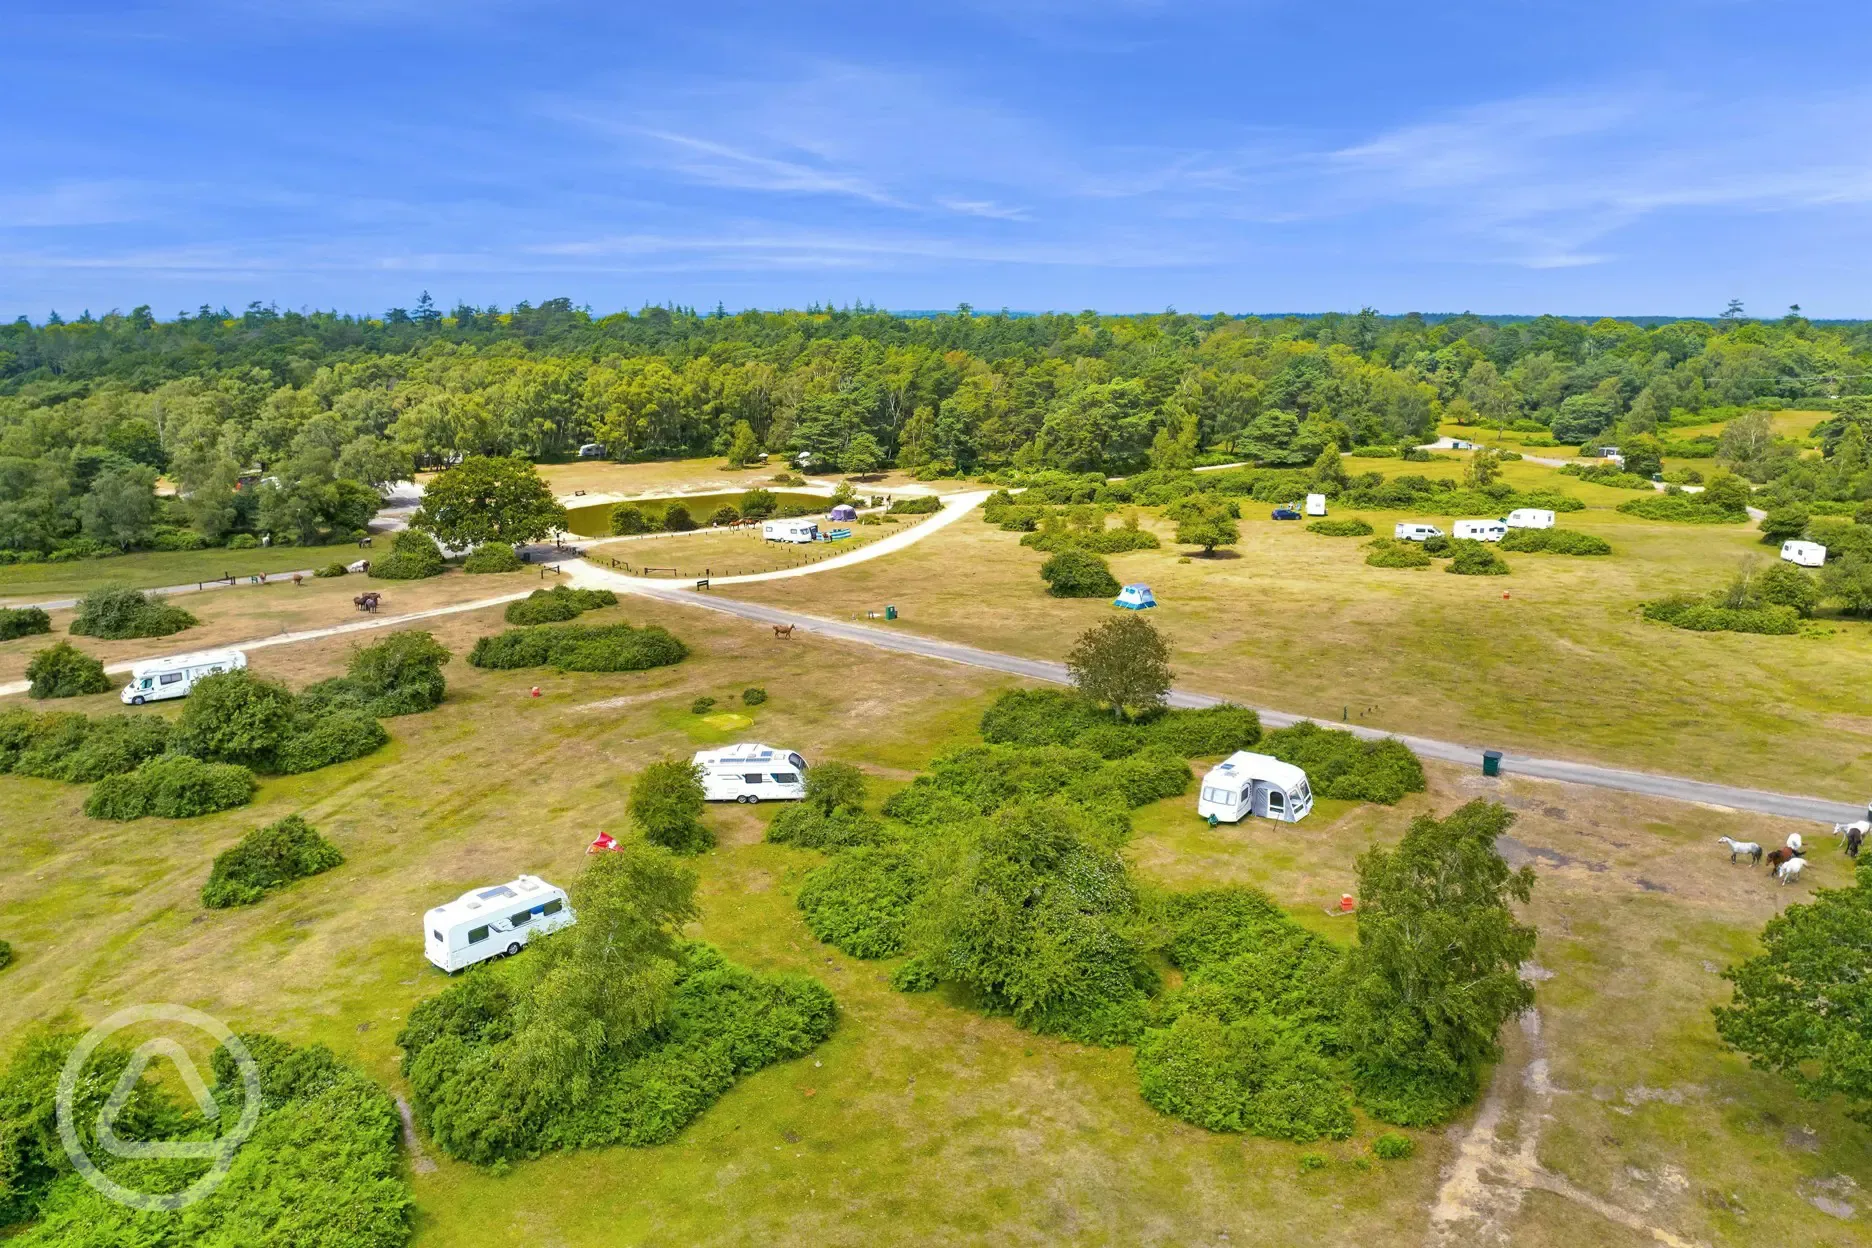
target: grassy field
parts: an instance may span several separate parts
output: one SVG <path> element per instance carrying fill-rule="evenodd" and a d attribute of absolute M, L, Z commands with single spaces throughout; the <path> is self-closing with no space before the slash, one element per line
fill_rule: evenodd
<path fill-rule="evenodd" d="M 335 562 L 349 563 L 368 554 L 352 543 L 321 547 L 273 547 L 244 550 L 215 549 L 190 552 L 151 552 L 57 564 L 20 564 L 0 566 L 0 604 L 73 596 L 104 585 L 127 585 L 140 588 L 171 587 L 220 578 L 230 573 L 242 578 L 255 574 L 315 568 Z"/>
<path fill-rule="evenodd" d="M 782 461 L 747 469 L 730 469 L 719 456 L 699 459 L 654 461 L 627 465 L 605 461 L 580 461 L 538 465 L 539 473 L 562 498 L 582 489 L 591 494 L 638 496 L 671 493 L 743 492 L 755 488 L 774 488 L 771 477 L 789 469 Z M 854 488 L 875 492 L 893 492 L 915 482 L 908 473 L 892 470 L 859 481 Z M 814 474 L 806 478 L 811 484 L 831 486 L 846 478 L 839 474 Z M 928 483 L 927 489 L 961 488 L 959 482 Z"/>
<path fill-rule="evenodd" d="M 51 612 L 54 632 L 0 642 L 0 683 L 20 679 L 31 654 L 63 638 L 108 664 L 156 655 L 180 653 L 279 634 L 352 623 L 364 618 L 355 607 L 353 597 L 368 590 L 382 593 L 380 615 L 400 614 L 522 592 L 556 583 L 532 567 L 515 573 L 469 576 L 454 568 L 438 577 L 417 581 L 382 581 L 358 575 L 327 579 L 309 578 L 296 587 L 288 581 L 177 596 L 173 601 L 198 617 L 198 625 L 167 637 L 120 640 L 72 637 L 66 631 L 75 612 L 67 608 Z"/>
<path fill-rule="evenodd" d="M 1865 713 L 1858 680 L 1872 658 L 1872 626 L 1862 621 L 1822 620 L 1793 637 L 1692 633 L 1641 620 L 1639 602 L 1668 593 L 1718 589 L 1743 563 L 1775 558 L 1751 527 L 1658 524 L 1609 510 L 1634 492 L 1583 483 L 1536 464 L 1509 463 L 1503 477 L 1519 487 L 1562 489 L 1589 503 L 1589 511 L 1561 514 L 1560 525 L 1604 536 L 1616 550 L 1604 559 L 1509 553 L 1507 577 L 1457 577 L 1441 571 L 1369 569 L 1361 540 L 1309 534 L 1302 523 L 1270 522 L 1266 505 L 1245 504 L 1239 547 L 1211 560 L 1174 545 L 1172 528 L 1147 514 L 1145 524 L 1165 537 L 1165 549 L 1110 557 L 1117 579 L 1149 583 L 1161 605 L 1152 617 L 1173 639 L 1177 678 L 1189 687 L 1262 705 L 1472 743 L 1861 801 L 1872 791 L 1872 717 Z M 1060 658 L 1080 631 L 1111 614 L 1105 601 L 1048 598 L 1037 573 L 1044 556 L 971 516 L 892 558 L 800 579 L 727 587 L 726 594 L 839 619 L 892 602 L 902 614 L 897 627 L 1031 657 Z M 1462 463 L 1372 461 L 1388 472 L 1457 477 Z M 1398 519 L 1425 519 L 1449 529 L 1450 515 L 1370 511 L 1367 518 L 1384 535 Z"/>
<path fill-rule="evenodd" d="M 840 556 L 892 535 L 902 533 L 928 517 L 902 516 L 874 525 L 840 522 L 828 526 L 822 519 L 821 527 L 850 528 L 852 537 L 835 542 L 800 544 L 765 541 L 757 529 L 699 531 L 680 535 L 648 535 L 598 543 L 590 556 L 601 565 L 636 574 L 647 568 L 657 570 L 651 575 L 671 575 L 677 578 L 742 575 L 801 566 Z"/>
<path fill-rule="evenodd" d="M 306 776 L 266 781 L 254 807 L 198 820 L 109 825 L 81 817 L 82 788 L 2 776 L 0 931 L 20 954 L 0 999 L 0 1038 L 42 1021 L 79 1025 L 133 1001 L 182 1001 L 246 1027 L 329 1044 L 399 1090 L 394 1035 L 410 1008 L 446 981 L 420 957 L 419 912 L 471 885 L 526 871 L 569 880 L 597 830 L 620 830 L 630 774 L 649 760 L 734 734 L 862 763 L 884 788 L 904 781 L 946 742 L 970 739 L 977 714 L 1003 681 L 987 673 L 807 640 L 776 644 L 766 630 L 665 604 L 632 602 L 585 618 L 663 622 L 695 647 L 690 662 L 648 673 L 594 676 L 449 668 L 450 698 L 439 711 L 390 721 L 393 743 L 377 755 Z M 941 997 L 892 993 L 882 965 L 854 961 L 812 941 L 790 899 L 818 854 L 761 842 L 768 807 L 712 809 L 721 846 L 699 860 L 703 917 L 695 931 L 747 965 L 815 974 L 840 1000 L 840 1029 L 808 1058 L 756 1073 L 667 1147 L 552 1155 L 499 1175 L 446 1161 L 412 1174 L 424 1247 L 524 1241 L 564 1245 L 921 1242 L 1147 1244 L 1417 1243 L 1444 1167 L 1458 1152 L 1464 1129 L 1420 1133 L 1414 1160 L 1369 1164 L 1370 1123 L 1346 1142 L 1304 1147 L 1212 1134 L 1160 1117 L 1138 1098 L 1129 1050 L 1097 1050 L 1032 1036 Z M 1727 989 L 1710 969 L 1744 953 L 1775 908 L 1846 876 L 1829 843 L 1798 889 L 1775 889 L 1759 871 L 1732 867 L 1710 842 L 1722 831 L 1779 841 L 1782 824 L 1432 766 L 1432 789 L 1395 810 L 1328 802 L 1300 829 L 1206 828 L 1181 798 L 1142 811 L 1127 853 L 1144 878 L 1173 889 L 1237 882 L 1260 885 L 1315 930 L 1349 940 L 1348 920 L 1326 917 L 1365 846 L 1395 840 L 1412 814 L 1492 795 L 1523 811 L 1511 850 L 1536 862 L 1540 1016 L 1552 1117 L 1507 1115 L 1508 1130 L 1537 1134 L 1539 1162 L 1580 1188 L 1680 1234 L 1722 1244 L 1847 1244 L 1849 1230 L 1801 1199 L 1813 1183 L 1872 1185 L 1868 1132 L 1717 1050 L 1706 1011 Z M 247 910 L 205 912 L 195 898 L 213 856 L 250 826 L 301 811 L 347 854 L 346 865 Z M 1536 1192 L 1499 1224 L 1514 1244 L 1640 1243 L 1581 1204 Z M 338 638 L 255 653 L 255 669 L 298 685 L 338 671 L 351 642 Z M 771 694 L 745 728 L 712 726 L 686 709 L 702 693 L 733 707 L 752 683 Z M 501 622 L 494 608 L 432 622 L 456 653 Z M 1521 1088 L 1529 1059 L 1517 1041 L 1502 1081 Z M 1324 1154 L 1326 1168 L 1302 1175 L 1301 1152 Z M 109 696 L 66 704 L 103 710 Z"/>

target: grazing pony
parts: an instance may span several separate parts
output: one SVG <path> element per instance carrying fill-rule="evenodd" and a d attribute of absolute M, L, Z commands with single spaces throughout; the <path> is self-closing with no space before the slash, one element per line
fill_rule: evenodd
<path fill-rule="evenodd" d="M 1860 849 L 1867 836 L 1872 833 L 1872 820 L 1861 820 L 1848 823 L 1834 825 L 1833 831 L 1835 836 L 1844 838 L 1846 853 L 1856 860 Z"/>
<path fill-rule="evenodd" d="M 1730 848 L 1732 865 L 1742 856 L 1750 857 L 1752 865 L 1760 865 L 1763 855 L 1763 847 L 1759 843 L 1746 841 L 1737 841 L 1727 836 L 1717 838 L 1719 842 Z"/>
<path fill-rule="evenodd" d="M 790 639 L 795 627 L 793 624 L 781 625 L 771 625 L 776 639 Z"/>
<path fill-rule="evenodd" d="M 1770 852 L 1766 856 L 1766 860 L 1771 870 L 1777 871 L 1789 861 L 1798 860 L 1802 857 L 1791 849 L 1783 847 Z"/>
<path fill-rule="evenodd" d="M 1796 856 L 1790 858 L 1776 868 L 1775 873 L 1780 883 L 1784 885 L 1797 880 L 1806 863 L 1804 858 Z"/>

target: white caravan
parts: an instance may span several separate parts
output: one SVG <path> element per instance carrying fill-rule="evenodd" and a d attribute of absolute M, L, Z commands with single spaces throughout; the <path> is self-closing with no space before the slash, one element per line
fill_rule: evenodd
<path fill-rule="evenodd" d="M 1327 500 L 1325 495 L 1321 493 L 1310 493 L 1306 495 L 1305 506 L 1305 514 L 1309 516 L 1327 516 Z"/>
<path fill-rule="evenodd" d="M 798 544 L 806 544 L 818 540 L 819 530 L 815 520 L 794 518 L 762 521 L 762 536 L 764 540 Z"/>
<path fill-rule="evenodd" d="M 1304 770 L 1267 755 L 1242 751 L 1234 754 L 1204 775 L 1199 792 L 1198 816 L 1232 824 L 1249 815 L 1285 822 L 1297 822 L 1311 812 L 1313 799 Z"/>
<path fill-rule="evenodd" d="M 126 705 L 142 705 L 148 702 L 184 697 L 200 679 L 212 674 L 245 668 L 248 660 L 242 651 L 229 649 L 193 653 L 152 660 L 134 665 L 131 680 L 120 693 L 120 700 Z"/>
<path fill-rule="evenodd" d="M 1820 567 L 1824 565 L 1828 549 L 1822 544 L 1801 540 L 1788 540 L 1783 543 L 1780 552 L 1780 559 L 1804 567 Z"/>
<path fill-rule="evenodd" d="M 1455 521 L 1454 527 L 1454 536 L 1459 539 L 1482 541 L 1500 541 L 1506 535 L 1507 525 L 1502 520 L 1472 519 Z"/>
<path fill-rule="evenodd" d="M 1507 528 L 1545 529 L 1555 527 L 1555 514 L 1553 510 L 1534 508 L 1513 509 L 1503 521 Z"/>
<path fill-rule="evenodd" d="M 1429 524 L 1414 522 L 1399 522 L 1394 527 L 1394 539 L 1402 541 L 1427 541 L 1434 537 L 1445 536 L 1440 528 Z"/>
<path fill-rule="evenodd" d="M 522 875 L 509 883 L 467 891 L 456 900 L 430 910 L 424 915 L 425 951 L 429 961 L 449 974 L 492 957 L 515 954 L 535 935 L 572 925 L 577 920 L 564 890 L 531 875 Z"/>
<path fill-rule="evenodd" d="M 757 743 L 743 743 L 712 750 L 699 751 L 692 757 L 692 764 L 701 771 L 706 801 L 734 801 L 751 804 L 764 800 L 798 800 L 804 798 L 806 762 L 800 754 Z"/>

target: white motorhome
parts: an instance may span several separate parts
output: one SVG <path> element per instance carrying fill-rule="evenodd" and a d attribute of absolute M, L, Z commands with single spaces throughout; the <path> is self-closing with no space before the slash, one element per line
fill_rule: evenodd
<path fill-rule="evenodd" d="M 1513 510 L 1502 521 L 1507 528 L 1547 529 L 1555 526 L 1555 514 L 1552 510 L 1535 508 L 1522 508 Z"/>
<path fill-rule="evenodd" d="M 743 743 L 695 753 L 691 761 L 701 772 L 705 796 L 708 801 L 734 801 L 751 804 L 764 800 L 799 800 L 804 798 L 806 762 L 799 753 L 756 743 Z"/>
<path fill-rule="evenodd" d="M 813 519 L 794 518 L 762 521 L 762 536 L 763 540 L 799 544 L 806 544 L 819 540 L 819 527 Z"/>
<path fill-rule="evenodd" d="M 1327 500 L 1325 495 L 1321 493 L 1310 493 L 1306 495 L 1305 506 L 1305 514 L 1309 516 L 1327 516 Z"/>
<path fill-rule="evenodd" d="M 1313 799 L 1304 770 L 1267 755 L 1242 751 L 1236 753 L 1204 775 L 1199 792 L 1198 816 L 1218 822 L 1234 823 L 1249 815 L 1285 822 L 1297 822 L 1311 812 Z"/>
<path fill-rule="evenodd" d="M 1399 522 L 1394 527 L 1394 539 L 1402 541 L 1427 541 L 1434 537 L 1444 536 L 1441 529 L 1432 525 L 1416 522 Z"/>
<path fill-rule="evenodd" d="M 1828 549 L 1822 544 L 1801 540 L 1788 540 L 1781 545 L 1780 556 L 1782 560 L 1804 567 L 1820 567 L 1824 565 Z"/>
<path fill-rule="evenodd" d="M 1484 541 L 1500 541 L 1506 535 L 1507 525 L 1503 520 L 1470 519 L 1456 521 L 1453 527 L 1455 538 L 1462 539 Z"/>
<path fill-rule="evenodd" d="M 575 924 L 576 918 L 565 891 L 535 876 L 521 875 L 509 883 L 471 890 L 453 901 L 427 911 L 424 917 L 425 953 L 429 961 L 449 974 L 492 957 L 515 954 L 535 935 Z"/>
<path fill-rule="evenodd" d="M 152 660 L 134 665 L 131 680 L 120 693 L 120 700 L 126 705 L 142 705 L 148 702 L 185 697 L 200 679 L 216 673 L 246 668 L 247 661 L 243 651 L 228 649 L 185 654 Z"/>

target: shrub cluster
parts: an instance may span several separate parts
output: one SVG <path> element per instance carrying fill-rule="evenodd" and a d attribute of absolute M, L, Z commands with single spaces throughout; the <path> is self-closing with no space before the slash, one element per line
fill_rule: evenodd
<path fill-rule="evenodd" d="M 831 1033 L 837 1009 L 825 987 L 803 976 L 759 975 L 728 962 L 715 948 L 680 941 L 680 927 L 697 916 L 694 875 L 662 851 L 637 841 L 593 858 L 571 890 L 577 924 L 533 939 L 527 957 L 496 974 L 480 968 L 412 1010 L 398 1040 L 418 1119 L 444 1153 L 481 1165 L 562 1148 L 660 1144 L 671 1139 L 746 1074 L 808 1052 Z"/>
<path fill-rule="evenodd" d="M 8 1142 L 8 1184 L 0 1190 L 0 1216 L 17 1231 L 21 1248 L 82 1248 L 93 1245 L 300 1245 L 309 1248 L 402 1248 L 414 1231 L 414 1207 L 403 1174 L 398 1113 L 390 1095 L 321 1046 L 296 1047 L 264 1034 L 239 1037 L 257 1067 L 262 1100 L 255 1128 L 233 1157 L 225 1177 L 209 1196 L 180 1210 L 134 1209 L 100 1193 L 73 1169 L 51 1125 L 63 1065 L 80 1038 L 74 1034 L 27 1035 L 0 1078 L 0 1138 Z M 200 1175 L 203 1163 L 192 1158 L 116 1160 L 94 1145 L 93 1132 L 107 1098 L 132 1061 L 130 1050 L 108 1043 L 93 1054 L 76 1086 L 78 1137 L 109 1176 L 140 1192 L 179 1191 Z M 191 1101 L 146 1078 L 136 1082 L 117 1115 L 116 1129 L 137 1140 L 200 1140 L 201 1120 Z M 225 1049 L 216 1049 L 211 1065 L 213 1099 L 227 1123 L 240 1117 L 246 1094 L 244 1079 Z"/>
<path fill-rule="evenodd" d="M 1370 536 L 1374 531 L 1372 526 L 1362 518 L 1353 517 L 1345 519 L 1322 519 L 1311 522 L 1306 527 L 1309 532 L 1331 537 L 1353 537 Z"/>
<path fill-rule="evenodd" d="M 712 848 L 716 842 L 714 833 L 699 820 L 705 806 L 705 794 L 699 769 L 687 760 L 671 759 L 650 763 L 638 777 L 631 789 L 628 805 L 630 820 L 647 841 L 679 854 L 697 854 Z"/>
<path fill-rule="evenodd" d="M 1366 564 L 1373 567 L 1411 569 L 1430 567 L 1433 561 L 1430 555 L 1420 543 L 1377 537 L 1367 544 Z"/>
<path fill-rule="evenodd" d="M 1058 797 L 1098 810 L 1107 824 L 1123 827 L 1123 811 L 1187 792 L 1192 776 L 1183 758 L 1160 746 L 1150 746 L 1109 762 L 1090 749 L 1066 746 L 1023 746 L 981 745 L 955 749 L 932 761 L 930 771 L 893 795 L 884 806 L 884 814 L 913 826 L 932 826 L 990 814 L 1010 804 Z"/>
<path fill-rule="evenodd" d="M 1720 489 L 1713 485 L 1700 492 L 1690 493 L 1673 489 L 1620 503 L 1616 508 L 1619 512 L 1653 520 L 1705 524 L 1741 524 L 1747 522 L 1747 493 Z"/>
<path fill-rule="evenodd" d="M 50 647 L 35 653 L 24 670 L 29 682 L 28 695 L 35 699 L 63 698 L 108 692 L 113 686 L 100 661 L 62 640 Z"/>
<path fill-rule="evenodd" d="M 927 886 L 929 875 L 922 847 L 896 842 L 878 844 L 854 843 L 824 846 L 841 850 L 829 863 L 809 873 L 795 900 L 813 937 L 855 958 L 868 959 L 892 957 L 904 952 L 911 905 Z"/>
<path fill-rule="evenodd" d="M 1453 548 L 1451 561 L 1445 568 L 1445 572 L 1462 575 L 1507 575 L 1511 569 L 1490 544 L 1466 539 L 1455 539 L 1452 544 Z"/>
<path fill-rule="evenodd" d="M 1511 528 L 1498 543 L 1501 550 L 1512 552 L 1543 552 L 1575 556 L 1599 556 L 1612 554 L 1612 546 L 1601 537 L 1576 531 L 1556 528 Z"/>
<path fill-rule="evenodd" d="M 1653 484 L 1647 477 L 1626 471 L 1610 463 L 1583 465 L 1569 462 L 1558 469 L 1561 474 L 1575 477 L 1588 482 L 1617 488 L 1635 490 L 1650 490 Z"/>
<path fill-rule="evenodd" d="M 18 608 L 0 608 L 0 641 L 10 640 L 29 635 L 45 634 L 51 631 L 50 615 L 42 609 L 34 607 Z"/>
<path fill-rule="evenodd" d="M 1123 758 L 1153 745 L 1187 758 L 1225 755 L 1254 746 L 1261 738 L 1260 720 L 1253 710 L 1228 703 L 1201 709 L 1166 709 L 1142 721 L 1122 723 L 1072 692 L 1055 689 L 1035 689 L 1004 692 L 983 714 L 979 727 L 985 741 L 991 744 L 1044 745 L 1074 745 L 1107 759 Z"/>
<path fill-rule="evenodd" d="M 610 532 L 614 535 L 637 535 L 652 531 L 650 521 L 643 509 L 639 505 L 628 503 L 620 503 L 613 508 L 610 514 Z"/>
<path fill-rule="evenodd" d="M 1799 632 L 1800 614 L 1791 607 L 1768 605 L 1736 608 L 1717 605 L 1704 598 L 1690 595 L 1674 595 L 1642 604 L 1643 617 L 1691 631 L 1706 632 L 1724 631 L 1774 635 L 1791 635 Z"/>
<path fill-rule="evenodd" d="M 635 671 L 678 663 L 689 654 L 685 645 L 658 625 L 636 628 L 626 623 L 602 626 L 554 625 L 516 629 L 478 639 L 466 660 L 473 666 L 486 669 L 513 669 L 550 666 L 562 671 L 585 672 Z"/>
<path fill-rule="evenodd" d="M 172 635 L 197 624 L 196 617 L 181 608 L 166 603 L 161 597 L 130 588 L 104 587 L 93 591 L 81 598 L 69 630 L 73 634 L 109 639 L 151 638 Z"/>
<path fill-rule="evenodd" d="M 248 804 L 257 786 L 252 772 L 245 766 L 206 762 L 186 755 L 166 754 L 149 760 L 130 772 L 105 777 L 91 790 L 84 805 L 84 813 L 91 818 L 127 821 L 149 816 L 179 819 L 214 813 Z"/>
<path fill-rule="evenodd" d="M 377 643 L 352 650 L 345 677 L 333 678 L 310 686 L 299 695 L 300 709 L 315 712 L 332 707 L 351 707 L 381 719 L 426 711 L 440 704 L 447 690 L 442 670 L 452 656 L 429 632 L 413 630 L 394 633 Z"/>
<path fill-rule="evenodd" d="M 1381 1159 L 1390 1160 L 1399 1160 L 1406 1159 L 1413 1155 L 1415 1150 L 1414 1142 L 1408 1137 L 1398 1132 L 1384 1132 L 1373 1140 L 1372 1152 Z"/>
<path fill-rule="evenodd" d="M 1160 548 L 1161 542 L 1154 534 L 1130 524 L 1112 528 L 1086 529 L 1042 522 L 1040 529 L 1022 536 L 1021 545 L 1045 552 L 1052 552 L 1074 547 L 1099 554 L 1110 554 Z"/>
<path fill-rule="evenodd" d="M 349 568 L 345 563 L 335 562 L 313 570 L 314 578 L 328 579 L 341 577 L 348 574 Z"/>
<path fill-rule="evenodd" d="M 1421 762 L 1409 748 L 1396 738 L 1365 740 L 1348 731 L 1324 728 L 1307 720 L 1266 734 L 1261 743 L 1262 751 L 1306 771 L 1313 793 L 1333 799 L 1394 804 L 1408 793 L 1425 791 L 1426 781 Z"/>
<path fill-rule="evenodd" d="M 10 943 L 0 938 L 0 970 L 4 970 L 11 965 L 15 957 L 13 949 Z"/>
<path fill-rule="evenodd" d="M 1156 903 L 1154 916 L 1164 930 L 1166 955 L 1186 975 L 1182 985 L 1153 1004 L 1135 1058 L 1143 1098 L 1162 1112 L 1214 1131 L 1243 1132 L 1300 1142 L 1349 1136 L 1353 1127 L 1351 1100 L 1345 1089 L 1337 1033 L 1343 1002 L 1338 973 L 1343 956 L 1333 945 L 1299 927 L 1261 894 L 1243 888 L 1169 896 Z"/>
<path fill-rule="evenodd" d="M 91 718 L 75 713 L 36 714 L 22 709 L 0 712 L 0 771 L 72 783 L 89 783 L 130 771 L 168 751 L 173 728 L 168 720 L 152 715 L 116 714 Z"/>
<path fill-rule="evenodd" d="M 470 574 L 499 574 L 520 570 L 524 565 L 515 547 L 505 543 L 493 542 L 479 546 L 467 556 L 463 564 L 464 572 Z"/>
<path fill-rule="evenodd" d="M 226 908 L 255 904 L 267 894 L 294 881 L 331 870 L 344 862 L 343 855 L 298 815 L 291 815 L 274 823 L 248 832 L 235 846 L 215 857 L 208 882 L 200 894 L 205 908 Z"/>
<path fill-rule="evenodd" d="M 444 558 L 434 539 L 425 533 L 413 529 L 400 532 L 394 540 L 391 553 L 386 559 L 371 561 L 368 571 L 370 577 L 380 579 L 403 580 L 425 579 L 439 575 L 445 570 Z"/>
<path fill-rule="evenodd" d="M 388 735 L 376 718 L 349 699 L 314 690 L 308 698 L 295 697 L 285 686 L 263 680 L 243 669 L 210 675 L 195 683 L 178 721 L 172 749 L 208 762 L 234 764 L 272 774 L 297 774 L 370 754 L 388 741 Z"/>
<path fill-rule="evenodd" d="M 765 703 L 768 699 L 768 695 L 765 689 L 760 687 L 750 687 L 742 690 L 741 699 L 745 706 L 756 706 Z"/>
<path fill-rule="evenodd" d="M 893 500 L 888 510 L 888 514 L 899 515 L 922 515 L 933 514 L 941 510 L 941 499 L 934 495 L 910 498 L 898 498 Z"/>
<path fill-rule="evenodd" d="M 507 604 L 504 617 L 509 624 L 525 626 L 568 621 L 587 611 L 617 605 L 617 595 L 610 590 L 576 588 L 561 584 L 548 589 L 536 589 L 527 598 Z"/>
<path fill-rule="evenodd" d="M 1119 594 L 1120 586 L 1103 559 L 1078 545 L 1067 545 L 1060 548 L 1047 559 L 1040 569 L 1040 575 L 1047 584 L 1050 596 L 1065 598 L 1088 598 L 1111 597 Z"/>

